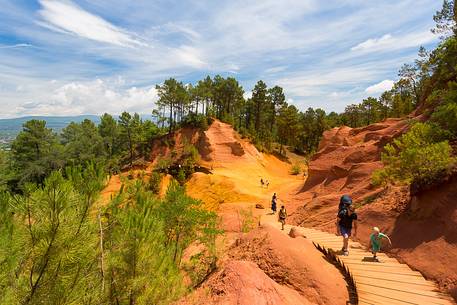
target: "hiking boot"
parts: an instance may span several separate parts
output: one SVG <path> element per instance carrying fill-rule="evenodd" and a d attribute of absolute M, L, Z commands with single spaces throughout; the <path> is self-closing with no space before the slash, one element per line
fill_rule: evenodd
<path fill-rule="evenodd" d="M 342 252 L 344 253 L 343 254 L 344 256 L 348 256 L 349 254 L 350 253 L 346 250 Z"/>

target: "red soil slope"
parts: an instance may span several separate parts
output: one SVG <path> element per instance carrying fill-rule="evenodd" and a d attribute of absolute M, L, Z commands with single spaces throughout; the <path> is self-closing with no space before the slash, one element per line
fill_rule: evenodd
<path fill-rule="evenodd" d="M 335 232 L 335 221 L 339 199 L 342 194 L 348 194 L 353 197 L 359 216 L 359 233 L 356 239 L 367 245 L 371 228 L 376 225 L 393 238 L 393 248 L 387 250 L 393 255 L 424 274 L 426 278 L 436 280 L 442 289 L 457 297 L 457 219 L 457 177 L 450 180 L 429 190 L 412 195 L 407 187 L 390 187 L 386 189 L 375 188 L 370 184 L 372 172 L 381 167 L 380 156 L 384 145 L 403 133 L 408 125 L 406 120 L 390 119 L 383 122 L 356 129 L 346 127 L 336 128 L 324 133 L 318 152 L 309 164 L 309 179 L 298 193 L 290 193 L 289 205 L 293 207 L 294 213 L 291 217 L 294 223 L 309 226 L 315 226 L 330 232 Z"/>
<path fill-rule="evenodd" d="M 240 233 L 243 220 L 249 220 L 256 227 L 258 216 L 269 213 L 269 202 L 274 191 L 282 201 L 286 194 L 301 187 L 303 183 L 303 177 L 292 176 L 289 172 L 291 165 L 272 156 L 260 153 L 253 145 L 239 136 L 231 126 L 216 120 L 204 134 L 200 134 L 204 141 L 193 139 L 198 149 L 198 143 L 205 143 L 207 153 L 199 163 L 211 169 L 211 174 L 195 173 L 186 185 L 188 194 L 203 201 L 210 207 L 218 211 L 225 234 L 222 242 L 226 249 L 220 260 L 218 271 L 214 274 L 197 290 L 178 304 L 275 304 L 281 305 L 304 304 L 345 304 L 348 299 L 348 294 L 345 280 L 339 271 L 323 257 L 321 253 L 309 242 L 301 238 L 292 239 L 274 228 L 259 228 L 247 234 Z M 261 187 L 260 178 L 270 181 L 269 188 Z M 254 209 L 255 204 L 262 204 L 266 209 Z"/>
<path fill-rule="evenodd" d="M 223 305 L 240 304 L 244 305 L 259 304 L 291 305 L 310 304 L 345 304 L 349 299 L 345 280 L 339 271 L 332 265 L 327 262 L 323 256 L 308 240 L 301 238 L 293 239 L 271 227 L 266 226 L 255 230 L 240 239 L 238 243 L 230 249 L 228 257 L 218 272 L 212 275 L 204 285 L 192 295 L 183 300 L 178 304 L 206 304 Z"/>

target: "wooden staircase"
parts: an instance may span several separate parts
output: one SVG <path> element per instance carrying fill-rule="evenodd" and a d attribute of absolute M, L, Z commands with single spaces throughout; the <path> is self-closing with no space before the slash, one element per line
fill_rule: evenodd
<path fill-rule="evenodd" d="M 364 246 L 357 242 L 349 241 L 349 256 L 343 256 L 341 252 L 342 242 L 342 237 L 315 229 L 286 225 L 284 232 L 289 232 L 293 227 L 311 241 L 320 250 L 327 255 L 332 257 L 348 274 L 356 290 L 359 305 L 373 305 L 383 304 L 387 305 L 408 304 L 426 305 L 439 304 L 456 304 L 451 297 L 440 292 L 434 283 L 425 279 L 422 274 L 411 269 L 408 265 L 400 263 L 395 259 L 389 257 L 383 253 L 378 254 L 379 262 L 373 261 L 371 252 L 367 251 Z M 263 217 L 261 222 L 266 222 L 279 228 L 281 227 L 272 215 L 268 215 Z"/>

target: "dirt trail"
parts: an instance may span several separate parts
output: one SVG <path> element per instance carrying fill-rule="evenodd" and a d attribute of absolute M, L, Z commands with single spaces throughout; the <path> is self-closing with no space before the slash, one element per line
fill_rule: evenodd
<path fill-rule="evenodd" d="M 287 196 L 299 192 L 305 180 L 302 175 L 294 176 L 289 173 L 291 165 L 272 156 L 260 153 L 252 144 L 238 136 L 230 125 L 215 121 L 205 133 L 206 141 L 210 150 L 208 158 L 201 163 L 212 167 L 212 174 L 195 173 L 186 186 L 189 194 L 204 201 L 209 206 L 217 210 L 222 219 L 228 256 L 224 257 L 218 272 L 211 277 L 201 288 L 179 304 L 277 304 L 281 305 L 304 304 L 344 304 L 348 299 L 346 283 L 340 272 L 324 258 L 320 252 L 310 243 L 302 239 L 292 239 L 271 226 L 265 226 L 258 228 L 246 235 L 240 234 L 242 227 L 241 223 L 247 218 L 252 217 L 254 228 L 260 216 L 270 213 L 270 201 L 273 193 L 277 193 L 280 205 L 288 202 Z M 268 188 L 260 186 L 260 178 L 270 181 Z M 251 211 L 252 216 L 241 213 L 239 211 Z M 255 209 L 256 204 L 262 205 L 265 209 Z"/>

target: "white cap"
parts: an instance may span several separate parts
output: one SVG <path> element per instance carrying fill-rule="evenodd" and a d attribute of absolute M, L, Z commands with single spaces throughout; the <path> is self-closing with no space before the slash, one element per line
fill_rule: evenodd
<path fill-rule="evenodd" d="M 373 227 L 373 230 L 379 233 L 380 231 L 378 227 Z"/>

